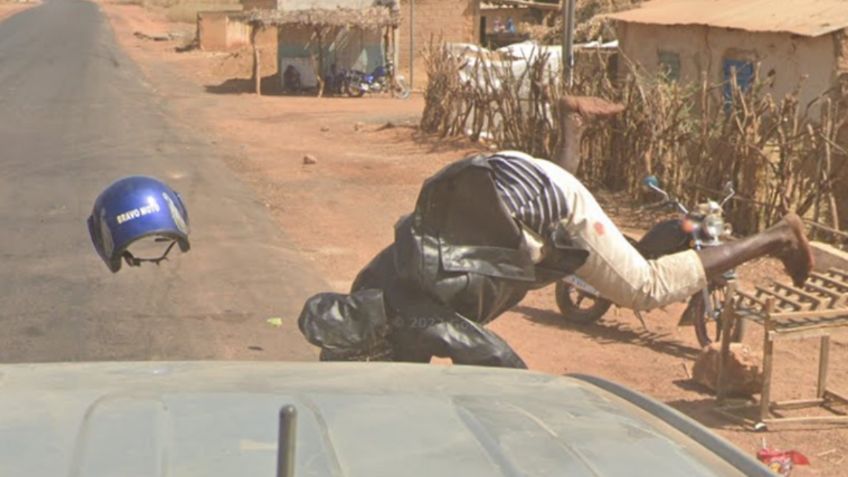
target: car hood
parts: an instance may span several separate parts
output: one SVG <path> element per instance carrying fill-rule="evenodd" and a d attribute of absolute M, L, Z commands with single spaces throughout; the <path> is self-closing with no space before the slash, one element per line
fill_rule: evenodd
<path fill-rule="evenodd" d="M 363 363 L 302 363 L 207 362 L 171 363 L 162 362 L 13 365 L 0 366 L 0 475 L 36 476 L 275 476 L 279 409 L 289 403 L 297 409 L 295 476 L 395 476 L 598 475 L 738 475 L 738 471 L 674 428 L 617 396 L 581 380 L 523 371 L 468 367 Z"/>

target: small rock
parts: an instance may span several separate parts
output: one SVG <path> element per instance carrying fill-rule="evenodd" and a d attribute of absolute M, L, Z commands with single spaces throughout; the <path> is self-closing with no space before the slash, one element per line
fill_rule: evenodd
<path fill-rule="evenodd" d="M 313 155 L 309 154 L 305 154 L 303 158 L 303 163 L 304 165 L 308 165 L 317 164 L 317 158 Z"/>
<path fill-rule="evenodd" d="M 363 122 L 356 122 L 354 125 L 354 129 L 355 131 L 359 131 L 363 129 L 365 125 Z"/>
<path fill-rule="evenodd" d="M 731 343 L 729 356 L 725 371 L 725 384 L 728 396 L 742 396 L 747 397 L 760 392 L 762 388 L 762 376 L 760 358 L 746 345 L 742 343 Z M 692 371 L 692 380 L 716 392 L 721 347 L 721 343 L 714 343 L 704 348 L 696 359 Z"/>
<path fill-rule="evenodd" d="M 321 132 L 327 132 L 331 129 L 330 128 L 326 126 L 323 126 L 320 128 Z"/>

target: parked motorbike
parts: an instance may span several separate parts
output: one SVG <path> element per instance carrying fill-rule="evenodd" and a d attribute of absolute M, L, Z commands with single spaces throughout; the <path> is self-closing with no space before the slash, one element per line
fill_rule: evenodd
<path fill-rule="evenodd" d="M 372 73 L 368 74 L 358 70 L 351 70 L 344 73 L 343 86 L 344 91 L 351 97 L 360 97 L 367 93 L 375 93 L 390 92 L 394 98 L 405 99 L 409 97 L 411 93 L 410 89 L 406 84 L 403 76 L 395 74 L 394 64 L 389 62 L 384 66 L 378 66 Z"/>
<path fill-rule="evenodd" d="M 731 226 L 724 221 L 724 206 L 735 194 L 732 183 L 728 182 L 725 187 L 725 197 L 719 202 L 708 200 L 690 210 L 659 187 L 657 177 L 649 176 L 643 182 L 645 186 L 663 196 L 663 201 L 649 208 L 674 207 L 681 214 L 679 218 L 663 221 L 656 224 L 639 241 L 626 237 L 641 255 L 650 260 L 689 249 L 697 250 L 719 245 L 732 234 Z M 720 317 L 725 297 L 727 280 L 735 278 L 735 270 L 724 274 L 721 280 L 711 283 L 705 288 L 691 297 L 680 319 L 680 325 L 694 324 L 696 336 L 702 347 L 720 339 L 721 331 Z M 558 307 L 564 318 L 573 322 L 586 324 L 600 319 L 613 304 L 595 289 L 575 276 L 568 276 L 557 283 L 555 293 Z M 731 331 L 731 341 L 741 341 L 744 331 L 743 324 L 738 320 Z"/>

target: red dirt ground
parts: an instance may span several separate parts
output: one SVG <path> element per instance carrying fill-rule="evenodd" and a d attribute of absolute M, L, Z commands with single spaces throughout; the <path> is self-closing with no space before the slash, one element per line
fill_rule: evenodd
<path fill-rule="evenodd" d="M 15 14 L 32 7 L 37 6 L 40 2 L 33 1 L 24 3 L 18 2 L 6 2 L 0 1 L 0 22 L 7 18 Z"/>
<path fill-rule="evenodd" d="M 290 239 L 325 277 L 335 291 L 345 290 L 361 267 L 392 239 L 392 227 L 397 217 L 411 210 L 421 181 L 444 165 L 477 148 L 463 141 L 445 141 L 420 135 L 414 128 L 424 105 L 420 95 L 403 102 L 380 97 L 358 99 L 248 95 L 250 53 L 224 54 L 195 51 L 175 53 L 175 42 L 152 42 L 133 37 L 134 30 L 150 34 L 193 30 L 193 25 L 165 23 L 160 17 L 138 6 L 101 4 L 113 24 L 119 41 L 141 66 L 147 80 L 177 120 L 207 134 L 227 154 L 230 167 L 253 187 Z M 692 328 L 675 326 L 683 305 L 675 305 L 645 315 L 650 329 L 643 329 L 630 311 L 613 309 L 596 325 L 581 327 L 568 324 L 557 314 L 551 288 L 534 293 L 490 326 L 520 353 L 532 369 L 558 374 L 578 372 L 598 375 L 623 383 L 670 404 L 719 432 L 753 454 L 765 436 L 771 446 L 802 451 L 812 460 L 812 467 L 799 469 L 795 475 L 848 475 L 844 461 L 848 448 L 848 430 L 825 427 L 777 430 L 757 435 L 719 418 L 712 412 L 713 397 L 689 382 L 688 374 L 698 349 Z M 804 397 L 815 391 L 817 346 L 795 342 L 777 346 L 775 397 L 785 399 Z M 848 369 L 842 366 L 848 353 L 848 341 L 837 337 L 832 348 L 830 382 L 838 389 L 848 386 Z M 744 267 L 740 272 L 745 286 L 781 275 L 775 263 L 767 260 Z M 618 223 L 643 228 L 645 223 L 612 197 L 599 194 Z M 762 341 L 760 328 L 751 327 L 746 342 L 758 350 Z M 303 155 L 314 154 L 317 164 L 303 165 Z M 397 127 L 383 128 L 389 120 Z"/>

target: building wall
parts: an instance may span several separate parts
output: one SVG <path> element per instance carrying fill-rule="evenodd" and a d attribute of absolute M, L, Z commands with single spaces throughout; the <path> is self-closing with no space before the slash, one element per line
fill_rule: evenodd
<path fill-rule="evenodd" d="M 649 71 L 658 71 L 660 52 L 678 53 L 680 61 L 680 79 L 684 81 L 700 81 L 700 71 L 706 71 L 710 82 L 723 82 L 723 58 L 741 59 L 760 63 L 760 74 L 764 76 L 773 72 L 775 81 L 770 92 L 778 98 L 792 91 L 806 75 L 800 94 L 802 104 L 807 103 L 831 87 L 835 78 L 837 56 L 833 34 L 813 38 L 796 36 L 784 33 L 757 33 L 738 30 L 712 28 L 700 26 L 667 26 L 618 23 L 616 29 L 622 50 L 626 57 L 642 65 Z"/>
<path fill-rule="evenodd" d="M 485 19 L 486 28 L 486 32 L 490 33 L 494 32 L 495 21 L 500 20 L 501 24 L 505 26 L 508 19 L 511 17 L 517 29 L 519 23 L 540 24 L 542 20 L 542 16 L 541 11 L 524 7 L 495 7 L 491 8 L 482 8 L 480 11 L 480 17 Z"/>
<path fill-rule="evenodd" d="M 223 51 L 227 49 L 227 12 L 219 12 L 199 12 L 197 22 L 198 39 L 200 48 L 205 51 Z"/>
<path fill-rule="evenodd" d="M 440 40 L 448 42 L 475 43 L 479 42 L 480 13 L 478 0 L 400 0 L 399 50 L 399 71 L 409 82 L 410 76 L 410 17 L 411 3 L 414 2 L 414 39 L 413 48 L 414 88 L 424 88 L 427 82 L 425 65 L 422 52 L 430 44 L 431 38 L 436 42 Z"/>
<path fill-rule="evenodd" d="M 230 18 L 231 14 L 240 12 L 213 11 L 215 12 L 198 12 L 198 37 L 200 48 L 205 51 L 228 51 L 246 47 L 250 45 L 250 26 L 244 22 Z M 276 31 L 272 29 L 265 29 L 257 34 L 257 44 L 261 49 L 276 48 Z"/>

